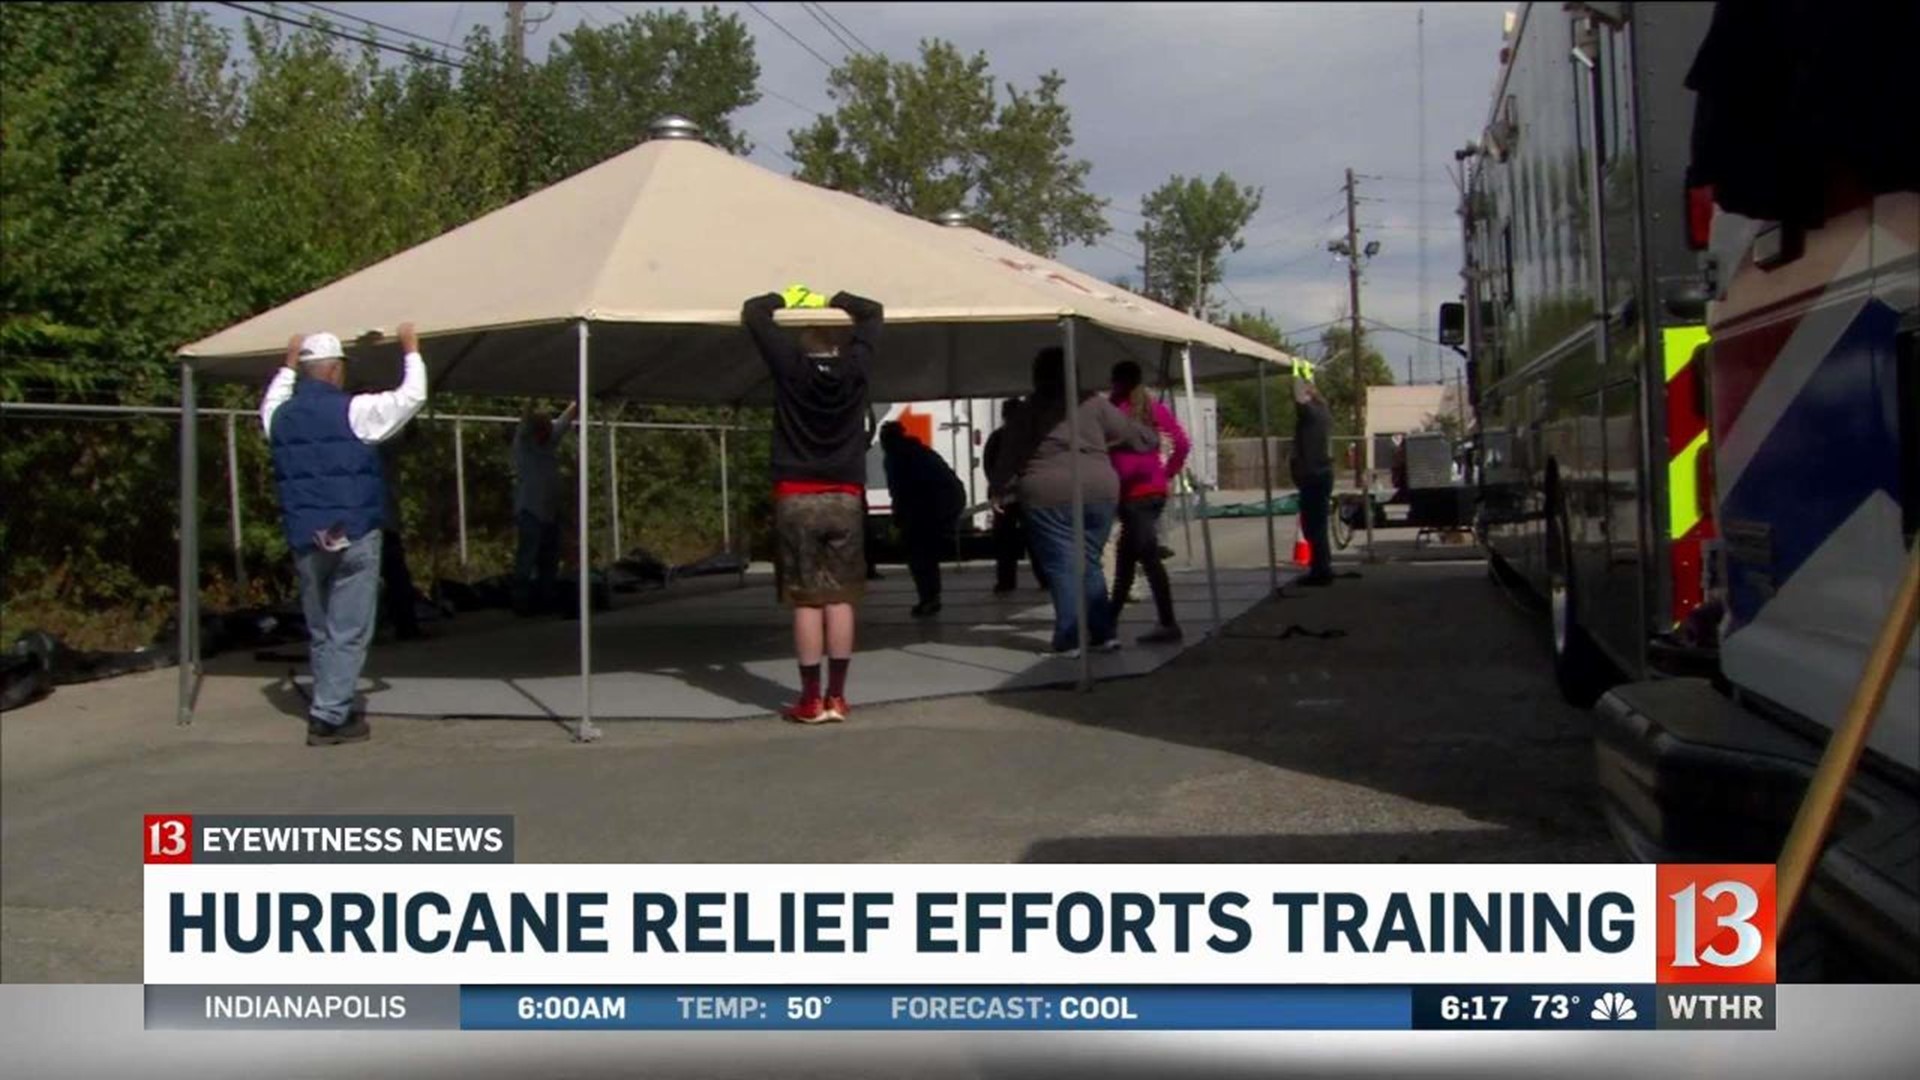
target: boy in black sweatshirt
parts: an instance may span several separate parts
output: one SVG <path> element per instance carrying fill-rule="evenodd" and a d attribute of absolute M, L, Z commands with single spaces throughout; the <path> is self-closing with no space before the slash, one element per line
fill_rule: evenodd
<path fill-rule="evenodd" d="M 845 682 L 854 647 L 855 605 L 864 594 L 867 566 L 864 550 L 867 431 L 870 368 L 884 318 L 881 304 L 842 291 L 827 301 L 801 286 L 746 300 L 741 319 L 768 366 L 775 386 L 772 456 L 776 582 L 781 599 L 793 608 L 793 629 L 802 685 L 801 699 L 783 712 L 789 720 L 809 724 L 846 720 Z M 783 307 L 830 307 L 845 311 L 854 320 L 851 332 L 832 327 L 802 327 L 796 341 L 777 327 L 773 313 Z M 823 693 L 820 674 L 823 655 L 828 661 L 828 681 Z"/>

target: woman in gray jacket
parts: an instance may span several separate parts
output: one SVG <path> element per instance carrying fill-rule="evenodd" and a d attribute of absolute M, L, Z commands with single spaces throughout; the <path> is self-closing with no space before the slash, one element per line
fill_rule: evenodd
<path fill-rule="evenodd" d="M 1079 628 L 1074 582 L 1084 580 L 1088 607 L 1088 640 L 1100 651 L 1114 651 L 1119 645 L 1101 560 L 1119 501 L 1119 482 L 1108 453 L 1115 449 L 1142 451 L 1158 448 L 1159 434 L 1152 424 L 1133 421 L 1099 392 L 1075 394 L 1071 429 L 1062 351 L 1052 346 L 1035 355 L 1032 372 L 1034 390 L 1023 409 L 1006 425 L 1003 449 L 991 464 L 990 493 L 997 504 L 1011 492 L 1025 509 L 1035 555 L 1052 597 L 1055 615 L 1051 652 L 1063 656 L 1078 656 Z M 1083 517 L 1085 524 L 1085 565 L 1075 566 L 1073 503 L 1074 455 L 1077 449 L 1083 494 Z"/>

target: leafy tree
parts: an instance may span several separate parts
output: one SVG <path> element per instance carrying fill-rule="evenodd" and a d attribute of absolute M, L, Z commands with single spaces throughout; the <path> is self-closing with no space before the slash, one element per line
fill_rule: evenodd
<path fill-rule="evenodd" d="M 13 3 L 0 7 L 0 393 L 9 399 L 173 403 L 178 379 L 171 358 L 179 346 L 431 237 L 632 146 L 659 113 L 686 113 L 721 147 L 745 150 L 729 114 L 755 99 L 752 45 L 738 19 L 716 13 L 650 12 L 611 28 L 570 33 L 541 65 L 514 68 L 488 30 L 469 35 L 463 72 L 418 59 L 397 61 L 317 31 L 256 22 L 231 35 L 185 5 Z M 138 644 L 152 631 L 171 592 L 177 425 L 164 419 L 98 423 L 9 419 L 0 448 L 0 490 L 23 492 L 0 518 L 0 580 L 9 628 L 52 612 L 139 611 L 144 627 L 122 620 L 114 640 L 75 638 L 77 644 Z M 623 439 L 627 536 L 679 558 L 705 553 L 718 540 L 718 498 L 706 498 L 715 462 L 696 434 Z M 419 561 L 454 534 L 448 429 L 426 423 L 403 457 L 402 514 Z M 243 420 L 238 441 L 245 551 L 260 600 L 289 589 L 265 444 Z M 225 454 L 217 420 L 201 427 L 205 567 L 215 580 L 226 562 Z M 510 527 L 489 536 L 485 517 L 511 522 L 502 485 L 469 485 L 477 571 L 498 570 L 511 548 Z M 487 425 L 467 431 L 468 469 L 504 468 L 508 431 Z M 730 442 L 734 474 L 748 492 L 765 443 L 750 435 Z M 203 387 L 202 404 L 252 406 L 257 387 Z M 688 409 L 674 419 L 717 419 Z"/>
<path fill-rule="evenodd" d="M 1219 405 L 1219 418 L 1223 437 L 1259 437 L 1261 429 L 1259 378 L 1248 378 L 1220 384 L 1216 392 Z M 1269 434 L 1278 437 L 1290 436 L 1294 429 L 1294 411 L 1285 371 L 1270 371 L 1265 379 Z M 1226 328 L 1245 337 L 1288 353 L 1295 351 L 1263 309 L 1260 313 L 1237 313 L 1226 319 Z"/>
<path fill-rule="evenodd" d="M 1069 156 L 1073 141 L 1069 111 L 1059 98 L 1065 79 L 1050 71 L 1029 91 L 1007 85 L 1003 103 L 983 52 L 965 58 L 952 43 L 936 40 L 922 42 L 918 64 L 892 61 L 882 56 L 854 55 L 829 75 L 829 95 L 839 103 L 835 112 L 790 135 L 799 179 L 859 195 L 927 220 L 945 211 L 965 209 L 977 227 L 1031 251 L 1050 256 L 1066 245 L 1093 242 L 1110 231 L 1102 214 L 1105 203 L 1085 189 L 1090 162 Z"/>
<path fill-rule="evenodd" d="M 1222 282 L 1224 256 L 1245 246 L 1241 233 L 1261 205 L 1262 189 L 1239 185 L 1224 172 L 1210 182 L 1200 177 L 1174 176 L 1142 200 L 1143 225 L 1135 234 L 1146 250 L 1145 273 L 1153 298 L 1188 312 L 1202 305 L 1215 312 L 1221 308 L 1206 287 Z"/>
<path fill-rule="evenodd" d="M 1316 366 L 1316 385 L 1326 399 L 1332 414 L 1335 435 L 1353 435 L 1361 433 L 1354 423 L 1356 402 L 1364 404 L 1364 389 L 1356 391 L 1354 375 L 1354 352 L 1351 346 L 1352 336 L 1348 327 L 1343 324 L 1326 327 L 1321 333 L 1320 342 L 1322 359 Z M 1391 368 L 1371 342 L 1364 327 L 1360 337 L 1360 361 L 1363 386 L 1384 386 L 1395 384 Z"/>

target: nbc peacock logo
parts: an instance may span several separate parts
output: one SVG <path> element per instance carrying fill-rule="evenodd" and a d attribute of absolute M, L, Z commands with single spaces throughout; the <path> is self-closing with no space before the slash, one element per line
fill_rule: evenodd
<path fill-rule="evenodd" d="M 1620 991 L 1610 991 L 1595 999 L 1590 1014 L 1591 1020 L 1605 1022 L 1624 1022 L 1637 1020 L 1637 1010 L 1633 999 Z"/>

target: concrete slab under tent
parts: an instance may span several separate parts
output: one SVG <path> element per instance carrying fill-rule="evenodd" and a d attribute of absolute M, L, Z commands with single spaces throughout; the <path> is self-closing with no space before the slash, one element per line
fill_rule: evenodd
<path fill-rule="evenodd" d="M 768 715 L 792 700 L 798 686 L 787 612 L 774 598 L 770 575 L 755 573 L 740 587 L 718 581 L 691 583 L 637 601 L 621 595 L 613 611 L 596 614 L 592 647 L 593 713 L 597 720 L 736 720 Z M 1075 684 L 1080 674 L 1076 662 L 1043 657 L 1053 616 L 1047 595 L 1024 580 L 1022 589 L 1003 598 L 991 595 L 992 568 L 974 565 L 945 575 L 942 613 L 927 619 L 910 616 L 914 590 L 904 571 L 870 584 L 851 681 L 855 706 Z M 524 619 L 488 614 L 441 623 L 441 636 L 421 642 L 378 646 L 371 652 L 362 684 L 366 709 L 375 717 L 572 719 L 581 713 L 577 623 L 554 618 Z M 1181 645 L 1141 646 L 1132 640 L 1152 627 L 1152 602 L 1131 602 L 1123 613 L 1121 652 L 1092 659 L 1092 675 L 1097 681 L 1150 674 L 1208 635 L 1212 627 L 1205 573 L 1173 571 L 1177 615 L 1187 635 Z M 1236 619 L 1270 593 L 1265 570 L 1225 570 L 1218 574 L 1222 619 Z M 258 673 L 276 662 L 305 694 L 307 675 L 296 650 L 277 662 L 225 656 L 209 662 L 210 673 Z"/>

